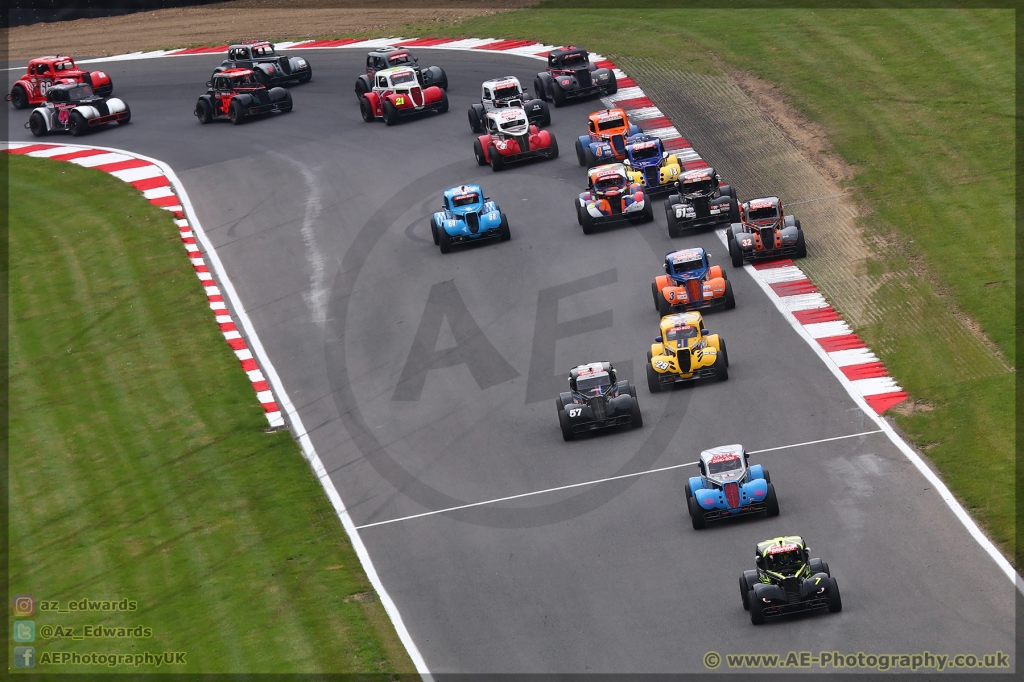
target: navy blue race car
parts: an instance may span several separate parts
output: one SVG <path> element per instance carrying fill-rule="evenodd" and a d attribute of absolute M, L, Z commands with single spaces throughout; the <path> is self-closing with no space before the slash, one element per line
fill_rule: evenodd
<path fill-rule="evenodd" d="M 643 184 L 649 195 L 659 194 L 674 189 L 678 178 L 683 171 L 683 167 L 677 156 L 665 150 L 661 139 L 646 133 L 631 137 L 626 147 L 626 157 L 622 163 L 629 168 L 631 180 Z"/>
<path fill-rule="evenodd" d="M 689 513 L 694 530 L 705 528 L 708 521 L 761 513 L 773 518 L 779 514 L 778 500 L 768 472 L 760 465 L 749 466 L 748 457 L 742 445 L 734 444 L 702 451 L 698 463 L 701 475 L 689 478 L 685 488 Z"/>
<path fill-rule="evenodd" d="M 727 309 L 734 309 L 736 304 L 733 290 L 726 273 L 720 266 L 710 264 L 710 256 L 701 246 L 668 252 L 663 263 L 666 274 L 657 276 L 652 284 L 652 291 L 655 308 L 662 317 L 678 312 L 689 310 L 701 310 L 721 306 Z"/>
<path fill-rule="evenodd" d="M 483 194 L 481 187 L 475 183 L 450 188 L 444 191 L 442 210 L 433 214 L 430 226 L 434 243 L 440 247 L 441 253 L 448 253 L 454 245 L 483 240 L 496 239 L 507 242 L 511 237 L 507 217 L 503 214 L 497 204 Z"/>

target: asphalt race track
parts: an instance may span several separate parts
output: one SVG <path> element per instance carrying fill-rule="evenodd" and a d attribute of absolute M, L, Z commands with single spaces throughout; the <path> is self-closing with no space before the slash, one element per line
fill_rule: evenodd
<path fill-rule="evenodd" d="M 617 227 L 584 237 L 572 205 L 586 181 L 572 148 L 597 100 L 551 111 L 562 156 L 496 173 L 475 163 L 466 111 L 484 79 L 512 73 L 529 88 L 542 62 L 509 55 L 419 49 L 420 61 L 447 69 L 451 111 L 388 126 L 362 122 L 352 85 L 366 58 L 363 50 L 307 51 L 315 79 L 292 89 L 295 111 L 239 125 L 198 123 L 191 112 L 220 55 L 106 63 L 118 95 L 132 106 L 133 123 L 70 141 L 127 149 L 169 162 L 181 178 L 356 525 L 689 462 L 706 447 L 739 442 L 754 451 L 877 430 L 744 270 L 728 267 L 738 308 L 706 315 L 707 327 L 727 339 L 731 379 L 651 396 L 644 379 L 645 354 L 658 329 L 649 286 L 667 250 L 702 245 L 724 266 L 728 255 L 713 232 L 669 240 L 659 199 L 653 224 Z M 772 472 L 782 514 L 693 531 L 682 492 L 689 467 L 364 528 L 360 531 L 373 561 L 432 672 L 701 672 L 703 653 L 784 653 L 794 650 L 884 653 L 981 653 L 1014 651 L 1014 588 L 910 463 L 881 433 L 751 455 Z M 753 564 L 754 542 L 781 534 L 802 534 L 839 580 L 845 609 L 752 626 L 740 602 L 736 578 Z M 637 384 L 645 427 L 563 443 L 553 404 L 571 365 L 609 359 Z M 509 216 L 513 240 L 442 254 L 431 242 L 428 221 L 446 186 L 478 180 Z M 9 138 L 28 142 L 27 112 L 10 110 Z"/>

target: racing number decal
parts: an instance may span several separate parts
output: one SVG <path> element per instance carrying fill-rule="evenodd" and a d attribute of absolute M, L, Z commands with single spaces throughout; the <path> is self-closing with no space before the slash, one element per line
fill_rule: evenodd
<path fill-rule="evenodd" d="M 403 96 L 397 96 L 394 101 L 396 106 L 401 106 L 405 104 L 405 97 Z"/>
<path fill-rule="evenodd" d="M 580 408 L 571 408 L 569 411 L 569 416 L 573 418 L 578 417 L 582 414 L 582 409 Z"/>
<path fill-rule="evenodd" d="M 752 240 L 748 238 L 744 238 L 741 242 L 742 247 L 743 246 L 750 246 L 753 244 Z"/>
<path fill-rule="evenodd" d="M 666 361 L 660 360 L 656 360 L 654 363 L 654 367 L 659 370 L 664 370 L 668 369 L 669 365 Z"/>
<path fill-rule="evenodd" d="M 48 80 L 41 80 L 38 84 L 38 92 L 40 96 L 45 96 L 47 91 L 52 84 L 52 81 Z"/>

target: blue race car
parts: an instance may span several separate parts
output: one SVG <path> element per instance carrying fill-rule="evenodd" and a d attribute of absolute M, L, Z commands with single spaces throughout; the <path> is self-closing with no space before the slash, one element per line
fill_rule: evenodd
<path fill-rule="evenodd" d="M 433 214 L 430 226 L 434 243 L 440 247 L 441 253 L 448 253 L 453 245 L 491 239 L 509 240 L 511 236 L 507 218 L 501 211 L 497 204 L 484 195 L 480 186 L 476 184 L 469 184 L 450 188 L 444 191 L 442 210 Z"/>
<path fill-rule="evenodd" d="M 703 529 L 709 521 L 745 515 L 765 513 L 769 517 L 777 516 L 779 512 L 777 497 L 768 472 L 760 465 L 749 466 L 748 457 L 741 444 L 716 447 L 702 452 L 698 462 L 701 472 L 700 476 L 690 478 L 685 487 L 689 512 L 693 529 Z"/>
<path fill-rule="evenodd" d="M 675 182 L 683 171 L 683 166 L 676 155 L 666 151 L 660 138 L 646 134 L 631 136 L 626 146 L 626 157 L 622 163 L 629 168 L 631 180 L 643 184 L 649 195 L 671 191 L 675 186 Z"/>
<path fill-rule="evenodd" d="M 652 285 L 652 291 L 655 308 L 662 317 L 681 311 L 706 309 L 721 306 L 727 309 L 734 309 L 736 304 L 732 287 L 724 270 L 719 266 L 710 264 L 710 255 L 701 247 L 693 247 L 670 252 L 666 254 L 664 264 L 665 275 L 658 275 Z"/>
<path fill-rule="evenodd" d="M 588 134 L 579 137 L 575 145 L 578 162 L 582 166 L 589 168 L 626 159 L 626 145 L 637 136 L 642 134 L 641 128 L 629 122 L 626 111 L 620 108 L 612 108 L 591 113 L 588 118 Z"/>

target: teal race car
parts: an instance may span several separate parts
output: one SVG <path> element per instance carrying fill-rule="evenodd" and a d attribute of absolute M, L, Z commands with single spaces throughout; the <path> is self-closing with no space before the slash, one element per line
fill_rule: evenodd
<path fill-rule="evenodd" d="M 508 241 L 511 237 L 508 220 L 495 202 L 485 196 L 479 184 L 471 184 L 448 188 L 443 194 L 442 210 L 433 214 L 430 223 L 431 232 L 434 243 L 439 246 L 441 253 L 448 253 L 454 245 L 491 240 Z"/>

